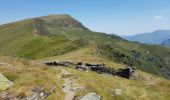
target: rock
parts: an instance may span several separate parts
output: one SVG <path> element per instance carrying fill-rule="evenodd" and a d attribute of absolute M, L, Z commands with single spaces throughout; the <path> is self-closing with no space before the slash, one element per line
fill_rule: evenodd
<path fill-rule="evenodd" d="M 149 62 L 154 62 L 155 60 L 156 59 L 152 56 L 151 55 L 148 59 Z"/>
<path fill-rule="evenodd" d="M 43 90 L 43 88 L 39 87 L 34 87 L 36 88 L 32 89 L 32 91 L 31 95 L 25 97 L 21 100 L 45 100 L 45 98 L 46 98 L 52 94 L 53 93 L 48 92 L 48 93 Z"/>
<path fill-rule="evenodd" d="M 36 88 L 32 89 L 32 92 L 39 93 L 44 92 L 44 90 L 40 87 L 34 87 Z"/>
<path fill-rule="evenodd" d="M 40 93 L 40 97 L 43 97 L 45 94 L 46 93 L 42 92 Z"/>
<path fill-rule="evenodd" d="M 110 74 L 114 75 L 114 69 L 112 69 L 108 67 L 102 65 L 100 66 L 93 66 L 92 65 L 91 70 L 99 73 Z"/>
<path fill-rule="evenodd" d="M 120 89 L 115 89 L 114 94 L 114 96 L 120 96 L 122 94 L 122 90 Z"/>
<path fill-rule="evenodd" d="M 3 91 L 5 92 L 1 92 L 0 95 L 0 100 L 22 100 L 18 98 L 17 97 L 16 95 L 10 96 L 7 92 Z"/>
<path fill-rule="evenodd" d="M 81 70 L 84 71 L 88 70 L 88 67 L 81 62 L 79 62 L 78 64 L 77 62 L 76 68 L 77 70 Z"/>
<path fill-rule="evenodd" d="M 52 86 L 50 90 L 50 92 L 51 94 L 56 92 L 56 86 Z"/>
<path fill-rule="evenodd" d="M 2 92 L 0 95 L 0 99 L 4 100 L 8 100 L 10 98 L 7 92 Z"/>
<path fill-rule="evenodd" d="M 5 90 L 9 88 L 13 85 L 13 82 L 10 81 L 0 73 L 0 91 Z"/>
<path fill-rule="evenodd" d="M 32 92 L 27 96 L 22 97 L 16 96 L 11 96 L 6 92 L 2 92 L 0 95 L 0 100 L 44 100 L 49 96 L 56 92 L 56 86 L 52 86 L 52 87 L 49 92 L 45 92 L 45 90 L 44 89 L 40 87 L 34 87 L 36 88 L 32 89 Z"/>
<path fill-rule="evenodd" d="M 82 97 L 83 98 L 77 99 L 80 100 L 101 100 L 101 97 L 97 94 L 93 92 L 91 93 L 89 93 Z"/>
<path fill-rule="evenodd" d="M 74 65 L 74 64 L 68 61 L 45 61 L 44 63 L 49 66 L 62 66 L 67 67 L 73 65 Z"/>
<path fill-rule="evenodd" d="M 93 64 L 80 62 L 76 64 L 72 63 L 68 61 L 48 61 L 44 62 L 46 65 L 51 66 L 57 66 L 70 67 L 75 66 L 75 69 L 83 71 L 92 71 L 96 72 L 100 74 L 105 74 L 116 75 L 121 77 L 126 78 L 128 79 L 132 77 L 135 72 L 136 69 L 133 67 L 132 67 L 133 65 L 133 63 L 134 62 L 129 62 L 129 64 L 130 67 L 123 69 L 115 70 L 114 68 L 108 67 L 104 64 Z M 137 54 L 137 56 L 140 56 L 140 54 Z M 119 55 L 124 57 L 124 55 L 120 55 L 122 54 Z M 135 52 L 137 51 L 133 51 L 131 52 Z M 132 63 L 131 65 L 130 63 L 131 63 Z"/>
<path fill-rule="evenodd" d="M 37 94 L 32 94 L 32 95 L 22 99 L 20 100 L 39 100 L 39 98 Z"/>
<path fill-rule="evenodd" d="M 44 94 L 45 93 L 39 93 L 41 94 L 35 93 L 34 93 L 29 96 L 25 97 L 22 99 L 20 100 L 44 100 L 45 99 Z"/>
<path fill-rule="evenodd" d="M 114 70 L 110 68 L 105 66 L 105 64 L 92 64 L 86 63 L 86 66 L 92 71 L 98 72 L 98 73 L 102 74 L 102 73 L 106 74 L 110 74 L 114 75 Z"/>
<path fill-rule="evenodd" d="M 135 72 L 136 69 L 133 67 L 129 67 L 125 69 L 119 69 L 116 73 L 116 75 L 121 77 L 126 78 L 128 79 L 132 77 Z"/>
<path fill-rule="evenodd" d="M 128 67 L 123 69 L 116 70 L 113 68 L 105 66 L 105 64 L 91 64 L 87 63 L 83 64 L 82 62 L 79 62 L 76 67 L 77 70 L 84 70 L 82 71 L 90 70 L 96 72 L 100 74 L 107 74 L 114 75 L 129 79 L 130 77 L 131 79 L 136 71 L 136 68 L 132 67 Z"/>

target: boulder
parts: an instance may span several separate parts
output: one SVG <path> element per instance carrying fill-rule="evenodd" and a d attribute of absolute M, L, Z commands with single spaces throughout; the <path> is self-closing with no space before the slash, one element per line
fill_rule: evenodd
<path fill-rule="evenodd" d="M 0 91 L 1 91 L 5 90 L 9 88 L 13 85 L 13 82 L 9 81 L 5 76 L 2 76 L 4 75 L 0 73 Z"/>
<path fill-rule="evenodd" d="M 97 94 L 93 92 L 87 94 L 86 95 L 79 99 L 77 100 L 101 100 L 101 97 Z"/>

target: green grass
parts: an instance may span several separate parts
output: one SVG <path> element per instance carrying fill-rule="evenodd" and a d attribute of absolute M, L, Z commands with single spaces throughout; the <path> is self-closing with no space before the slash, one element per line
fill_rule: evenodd
<path fill-rule="evenodd" d="M 64 77 L 68 77 L 74 80 L 75 84 L 76 83 L 86 88 L 82 90 L 81 91 L 76 93 L 76 96 L 82 96 L 89 92 L 95 92 L 101 96 L 103 100 L 125 100 L 123 99 L 137 100 L 135 99 L 141 100 L 145 99 L 146 100 L 150 100 L 154 99 L 161 100 L 168 100 L 170 95 L 170 89 L 169 91 L 170 85 L 170 81 L 168 80 L 151 75 L 144 72 L 139 71 L 138 73 L 144 77 L 143 80 L 130 80 L 118 77 L 115 77 L 107 75 L 98 74 L 94 72 L 89 71 L 89 72 L 78 71 L 74 69 L 70 68 L 63 68 L 66 70 L 70 73 L 68 76 L 63 76 L 62 78 L 58 77 L 61 76 L 61 67 L 51 67 L 45 66 L 41 63 L 45 60 L 55 59 L 62 60 L 67 60 L 76 63 L 82 61 L 82 62 L 93 63 L 104 63 L 108 66 L 115 68 L 115 69 L 124 67 L 124 65 L 113 62 L 113 61 L 98 57 L 88 52 L 95 50 L 94 46 L 92 45 L 89 47 L 84 47 L 80 49 L 61 55 L 55 57 L 47 58 L 36 60 L 31 60 L 23 59 L 16 57 L 4 56 L 0 56 L 0 62 L 7 64 L 5 65 L 0 67 L 0 71 L 10 80 L 14 82 L 14 85 L 8 90 L 7 91 L 10 95 L 14 95 L 17 94 L 20 96 L 26 96 L 30 94 L 31 90 L 37 86 L 41 86 L 42 87 L 47 91 L 54 85 L 56 86 L 56 93 L 55 93 L 47 98 L 47 100 L 63 100 L 63 99 L 65 95 L 61 89 L 61 87 L 63 83 L 63 79 Z M 122 95 L 118 96 L 113 96 L 115 88 L 116 89 L 121 89 L 122 91 Z"/>
<path fill-rule="evenodd" d="M 169 98 L 169 88 L 166 86 L 162 86 L 158 85 L 163 81 L 155 81 L 157 82 L 153 85 L 147 85 L 150 83 L 139 81 L 130 80 L 109 76 L 101 75 L 94 73 L 89 72 L 89 73 L 80 72 L 75 70 L 72 70 L 75 76 L 80 76 L 74 79 L 77 80 L 77 83 L 81 83 L 82 85 L 86 87 L 86 89 L 85 90 L 78 93 L 77 96 L 87 94 L 85 93 L 91 92 L 95 92 L 101 95 L 102 99 L 103 100 L 123 100 L 127 99 L 134 100 L 150 100 L 154 99 L 161 100 L 168 100 Z M 114 93 L 115 89 L 121 89 L 122 91 L 122 95 L 120 96 L 114 96 Z M 166 84 L 170 84 L 166 81 L 164 81 Z"/>

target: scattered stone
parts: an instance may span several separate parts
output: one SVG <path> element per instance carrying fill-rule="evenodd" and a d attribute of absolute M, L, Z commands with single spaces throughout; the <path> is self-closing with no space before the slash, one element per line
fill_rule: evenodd
<path fill-rule="evenodd" d="M 4 76 L 0 73 L 0 91 L 5 90 L 9 88 L 13 85 L 13 82 L 10 81 Z"/>
<path fill-rule="evenodd" d="M 32 92 L 31 95 L 23 98 L 22 100 L 44 100 L 46 97 L 45 92 L 41 87 L 37 87 L 33 89 L 32 88 Z"/>
<path fill-rule="evenodd" d="M 2 92 L 1 95 L 0 95 L 2 100 L 9 100 L 10 98 L 7 92 Z"/>
<path fill-rule="evenodd" d="M 76 100 L 101 100 L 101 97 L 97 94 L 93 92 L 91 93 L 89 93 L 82 97 L 82 98 Z"/>
<path fill-rule="evenodd" d="M 73 100 L 73 99 L 75 95 L 75 93 L 76 91 L 74 91 L 72 85 L 73 87 L 74 83 L 72 79 L 70 78 L 64 78 L 64 84 L 62 85 L 62 89 L 65 94 L 66 94 L 64 98 L 64 100 Z M 70 73 L 63 69 L 61 70 L 62 72 L 61 76 L 62 74 L 66 75 L 70 74 Z M 78 92 L 79 91 L 77 91 L 77 92 Z"/>
<path fill-rule="evenodd" d="M 23 99 L 20 100 L 45 100 L 46 98 L 54 93 L 55 93 L 56 89 L 56 88 L 54 85 L 50 90 L 50 92 L 45 92 L 41 87 L 37 87 L 33 89 L 31 95 L 23 98 Z"/>
<path fill-rule="evenodd" d="M 3 91 L 5 92 L 1 92 L 0 96 L 0 100 L 22 100 L 16 97 L 18 96 L 10 96 L 7 92 Z"/>

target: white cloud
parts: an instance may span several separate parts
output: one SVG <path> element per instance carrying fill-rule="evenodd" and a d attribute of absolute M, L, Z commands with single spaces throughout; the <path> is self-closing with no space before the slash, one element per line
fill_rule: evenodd
<path fill-rule="evenodd" d="M 153 18 L 157 20 L 161 20 L 165 18 L 161 16 L 154 16 Z"/>

